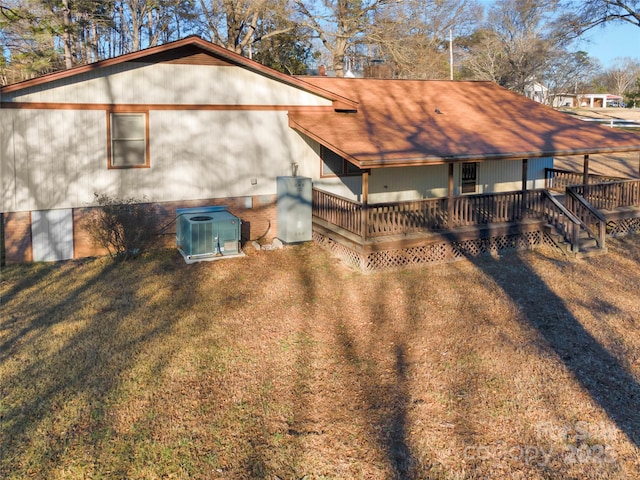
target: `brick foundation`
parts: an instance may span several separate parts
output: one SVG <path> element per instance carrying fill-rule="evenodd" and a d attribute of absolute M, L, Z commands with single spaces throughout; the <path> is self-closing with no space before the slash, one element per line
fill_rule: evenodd
<path fill-rule="evenodd" d="M 175 246 L 176 223 L 176 209 L 206 206 L 227 206 L 228 211 L 242 220 L 241 234 L 243 243 L 256 240 L 270 242 L 276 237 L 277 231 L 276 219 L 277 213 L 275 194 L 260 196 L 193 200 L 189 201 L 165 202 L 149 204 L 157 214 L 159 228 L 161 232 L 160 245 L 169 248 Z M 33 262 L 31 230 L 31 212 L 13 212 L 3 214 L 5 253 L 6 264 Z M 95 211 L 96 207 L 73 208 L 73 224 L 74 258 L 108 255 L 108 251 L 95 245 L 85 226 L 87 218 Z"/>
<path fill-rule="evenodd" d="M 31 236 L 31 212 L 6 212 L 3 214 L 4 230 L 5 254 L 5 260 L 6 264 L 24 263 L 33 261 L 33 256 Z"/>
<path fill-rule="evenodd" d="M 93 256 L 99 256 L 108 255 L 108 251 L 99 246 L 95 245 L 88 232 L 85 225 L 89 218 L 95 210 L 95 208 L 79 208 L 73 210 L 73 224 L 74 258 L 81 258 Z"/>
<path fill-rule="evenodd" d="M 163 237 L 162 243 L 167 246 L 175 246 L 176 221 L 176 208 L 190 208 L 204 206 L 227 206 L 230 213 L 240 218 L 242 222 L 241 233 L 243 242 L 258 240 L 271 241 L 276 237 L 277 231 L 276 218 L 277 214 L 276 201 L 276 195 L 269 195 L 265 196 L 241 197 L 174 202 L 168 202 L 153 204 L 158 211 L 159 224 Z M 250 208 L 247 206 L 250 198 Z"/>

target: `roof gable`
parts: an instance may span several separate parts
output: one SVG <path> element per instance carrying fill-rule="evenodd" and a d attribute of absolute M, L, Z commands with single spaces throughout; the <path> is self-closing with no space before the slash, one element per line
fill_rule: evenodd
<path fill-rule="evenodd" d="M 156 53 L 149 54 L 141 59 L 129 60 L 134 62 L 155 63 L 165 63 L 193 65 L 235 66 L 233 62 L 209 51 L 203 49 L 195 43 L 189 44 L 169 49 L 164 49 Z"/>
<path fill-rule="evenodd" d="M 229 50 L 195 36 L 191 36 L 184 39 L 93 63 L 45 75 L 32 79 L 5 86 L 0 89 L 3 94 L 16 92 L 36 87 L 44 88 L 64 79 L 71 79 L 91 72 L 95 72 L 108 67 L 129 63 L 151 64 L 160 63 L 189 64 L 241 67 L 251 72 L 322 97 L 334 102 L 336 109 L 352 109 L 356 107 L 352 101 L 337 94 L 326 90 L 321 87 L 307 83 L 300 79 L 284 74 L 246 58 Z"/>

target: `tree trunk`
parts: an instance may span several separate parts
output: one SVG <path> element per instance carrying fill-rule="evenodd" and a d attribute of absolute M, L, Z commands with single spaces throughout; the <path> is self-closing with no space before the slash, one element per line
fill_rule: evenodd
<path fill-rule="evenodd" d="M 69 5 L 69 0 L 62 0 L 63 10 L 62 8 L 63 20 L 63 32 L 62 36 L 63 42 L 65 67 L 69 69 L 73 67 L 72 47 L 72 37 L 71 32 L 72 26 L 71 17 L 71 13 Z"/>

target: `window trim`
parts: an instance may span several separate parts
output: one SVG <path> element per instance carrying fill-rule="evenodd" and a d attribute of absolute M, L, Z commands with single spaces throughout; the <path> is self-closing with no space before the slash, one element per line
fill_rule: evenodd
<path fill-rule="evenodd" d="M 343 177 L 348 177 L 361 176 L 366 170 L 361 169 L 355 165 L 339 155 L 335 152 L 328 148 L 323 145 L 320 145 L 320 178 Z M 325 152 L 329 152 L 342 160 L 342 169 L 341 173 L 326 173 L 324 168 L 325 164 Z M 357 169 L 357 171 L 353 171 L 352 169 Z"/>
<path fill-rule="evenodd" d="M 118 111 L 108 110 L 107 113 L 107 159 L 108 169 L 125 169 L 146 168 L 150 168 L 149 115 L 149 111 L 145 110 L 141 111 L 137 110 Z M 112 117 L 115 115 L 121 116 L 128 115 L 143 116 L 144 126 L 144 141 L 145 149 L 144 158 L 145 162 L 140 164 L 132 165 L 113 165 L 113 142 L 114 140 L 112 136 Z"/>

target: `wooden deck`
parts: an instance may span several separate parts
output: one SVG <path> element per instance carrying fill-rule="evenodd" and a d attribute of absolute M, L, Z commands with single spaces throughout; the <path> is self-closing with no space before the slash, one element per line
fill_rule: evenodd
<path fill-rule="evenodd" d="M 528 219 L 515 223 L 498 223 L 483 225 L 458 227 L 447 231 L 424 231 L 372 237 L 365 240 L 349 231 L 331 224 L 317 217 L 313 217 L 314 230 L 334 240 L 339 241 L 362 253 L 368 253 L 389 250 L 396 250 L 436 244 L 444 242 L 464 242 L 503 236 L 508 236 L 541 231 L 546 223 L 539 219 Z"/>
<path fill-rule="evenodd" d="M 624 207 L 618 207 L 612 210 L 601 210 L 601 212 L 607 221 L 608 222 L 621 220 L 635 218 L 640 218 L 640 206 L 626 206 Z"/>
<path fill-rule="evenodd" d="M 551 241 L 546 235 L 544 222 L 529 219 L 516 224 L 496 224 L 472 227 L 460 227 L 448 232 L 423 232 L 372 238 L 363 242 L 361 238 L 348 231 L 314 217 L 313 222 L 313 236 L 315 241 L 329 250 L 346 263 L 358 270 L 366 272 L 408 267 L 416 265 L 449 262 L 485 254 L 501 254 L 509 250 L 531 249 Z"/>
<path fill-rule="evenodd" d="M 576 235 L 578 220 L 554 204 L 549 194 L 543 190 L 526 192 L 508 192 L 503 194 L 431 199 L 417 201 L 366 205 L 314 189 L 313 196 L 313 221 L 314 239 L 331 250 L 352 266 L 365 271 L 402 267 L 415 264 L 441 262 L 516 249 L 535 248 L 546 241 L 545 229 L 552 216 L 567 236 Z"/>
<path fill-rule="evenodd" d="M 313 216 L 350 233 L 361 239 L 362 244 L 374 238 L 413 234 L 438 233 L 456 231 L 463 227 L 477 227 L 498 224 L 517 224 L 528 218 L 540 219 L 546 203 L 544 190 L 518 191 L 484 195 L 472 195 L 449 198 L 438 198 L 367 205 L 326 192 L 314 188 L 313 193 Z"/>
<path fill-rule="evenodd" d="M 346 255 L 361 268 L 372 269 L 415 263 L 420 256 L 427 261 L 438 261 L 515 248 L 531 248 L 548 241 L 566 245 L 567 252 L 579 255 L 586 240 L 594 243 L 590 250 L 606 251 L 605 240 L 607 234 L 622 234 L 640 231 L 640 180 L 622 180 L 618 178 L 598 177 L 599 183 L 584 185 L 568 185 L 584 178 L 581 174 L 554 171 L 561 180 L 551 177 L 550 181 L 556 185 L 566 183 L 564 195 L 553 195 L 545 189 L 366 205 L 316 189 L 313 190 L 313 227 L 316 240 L 338 249 L 345 249 Z"/>

